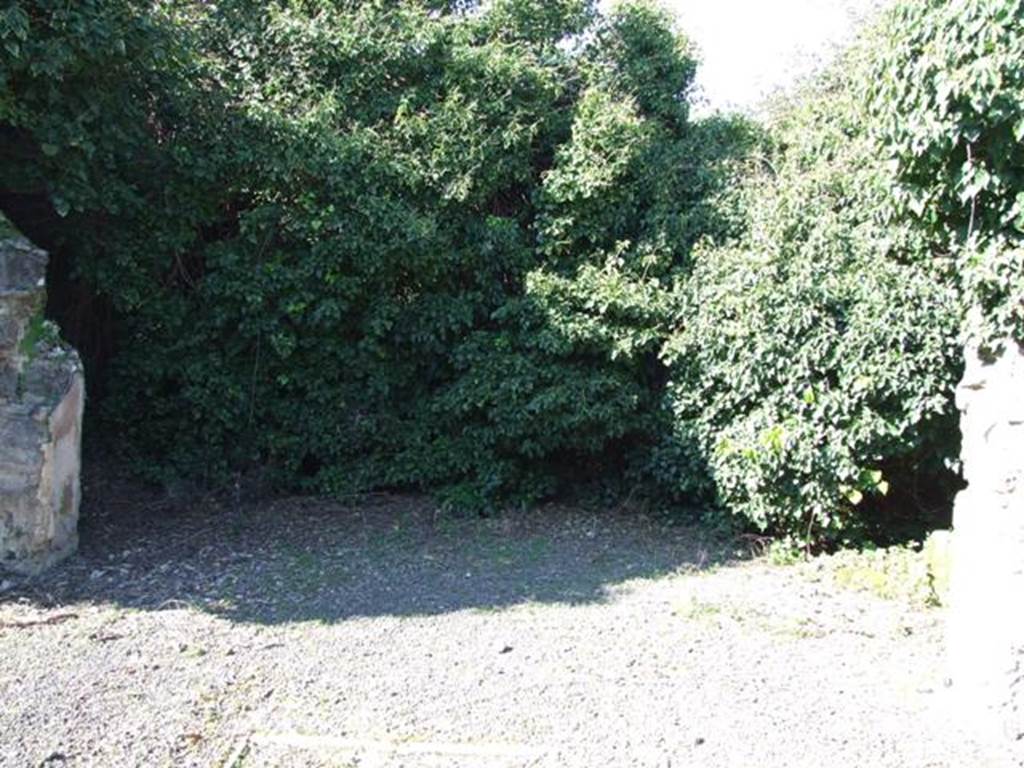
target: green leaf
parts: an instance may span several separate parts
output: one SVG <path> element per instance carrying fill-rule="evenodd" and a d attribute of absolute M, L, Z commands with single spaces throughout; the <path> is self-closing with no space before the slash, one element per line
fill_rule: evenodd
<path fill-rule="evenodd" d="M 69 201 L 58 195 L 51 195 L 51 201 L 55 210 L 60 217 L 64 218 L 70 213 L 71 207 Z"/>

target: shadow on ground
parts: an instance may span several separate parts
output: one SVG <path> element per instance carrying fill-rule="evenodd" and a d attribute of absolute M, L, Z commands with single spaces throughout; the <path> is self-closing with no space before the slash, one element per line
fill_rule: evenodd
<path fill-rule="evenodd" d="M 6 576 L 0 602 L 21 601 L 49 609 L 86 602 L 149 610 L 190 606 L 239 622 L 269 624 L 310 621 L 329 623 L 357 617 L 433 615 L 464 610 L 498 610 L 525 603 L 585 604 L 607 600 L 611 588 L 628 580 L 655 577 L 671 572 L 702 569 L 725 562 L 732 553 L 727 543 L 698 529 L 623 509 L 600 513 L 556 506 L 486 518 L 445 515 L 428 499 L 385 495 L 367 497 L 352 505 L 323 499 L 295 498 L 245 504 L 209 498 L 176 499 L 120 483 L 88 488 L 80 526 L 81 543 L 78 555 L 45 575 L 33 578 Z"/>

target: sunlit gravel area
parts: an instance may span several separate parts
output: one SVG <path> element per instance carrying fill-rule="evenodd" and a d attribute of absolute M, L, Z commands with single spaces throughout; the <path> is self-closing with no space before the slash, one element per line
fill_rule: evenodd
<path fill-rule="evenodd" d="M 945 712 L 951 692 L 942 685 L 942 612 L 838 587 L 820 563 L 778 566 L 694 528 L 629 510 L 602 513 L 555 507 L 482 519 L 446 516 L 425 500 L 381 496 L 350 505 L 304 499 L 247 505 L 139 497 L 86 509 L 80 554 L 43 578 L 0 577 L 0 766 L 613 766 L 965 768 L 1001 765 L 999 752 L 964 733 Z"/>

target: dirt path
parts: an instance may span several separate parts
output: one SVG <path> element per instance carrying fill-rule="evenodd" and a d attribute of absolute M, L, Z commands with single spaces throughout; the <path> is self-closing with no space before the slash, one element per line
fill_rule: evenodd
<path fill-rule="evenodd" d="M 565 509 L 487 520 L 446 518 L 423 501 L 380 498 L 354 509 L 306 500 L 177 513 L 170 506 L 128 501 L 121 509 L 96 507 L 84 523 L 81 555 L 41 580 L 0 579 L 0 766 L 154 766 L 723 766 L 896 766 L 964 768 L 1000 765 L 997 759 L 959 732 L 945 714 L 941 675 L 941 614 L 836 588 L 811 565 L 784 568 L 742 559 L 697 531 L 623 513 L 600 516 Z"/>

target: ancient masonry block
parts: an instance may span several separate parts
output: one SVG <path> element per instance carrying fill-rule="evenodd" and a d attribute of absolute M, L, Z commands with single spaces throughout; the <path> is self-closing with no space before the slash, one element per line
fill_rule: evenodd
<path fill-rule="evenodd" d="M 998 728 L 1007 739 L 1008 752 L 1016 751 L 1014 765 L 1024 765 L 1024 349 L 1009 341 L 1003 353 L 993 360 L 983 360 L 974 349 L 968 349 L 965 374 L 956 396 L 961 413 L 962 457 L 967 489 L 958 495 L 955 505 L 949 626 L 950 674 L 959 711 L 985 729 Z"/>
<path fill-rule="evenodd" d="M 46 254 L 23 240 L 0 240 L 0 567 L 26 573 L 38 572 L 72 553 L 77 545 L 77 528 L 80 494 L 80 440 L 85 391 L 81 365 L 77 353 L 60 343 L 52 326 L 44 321 Z"/>

